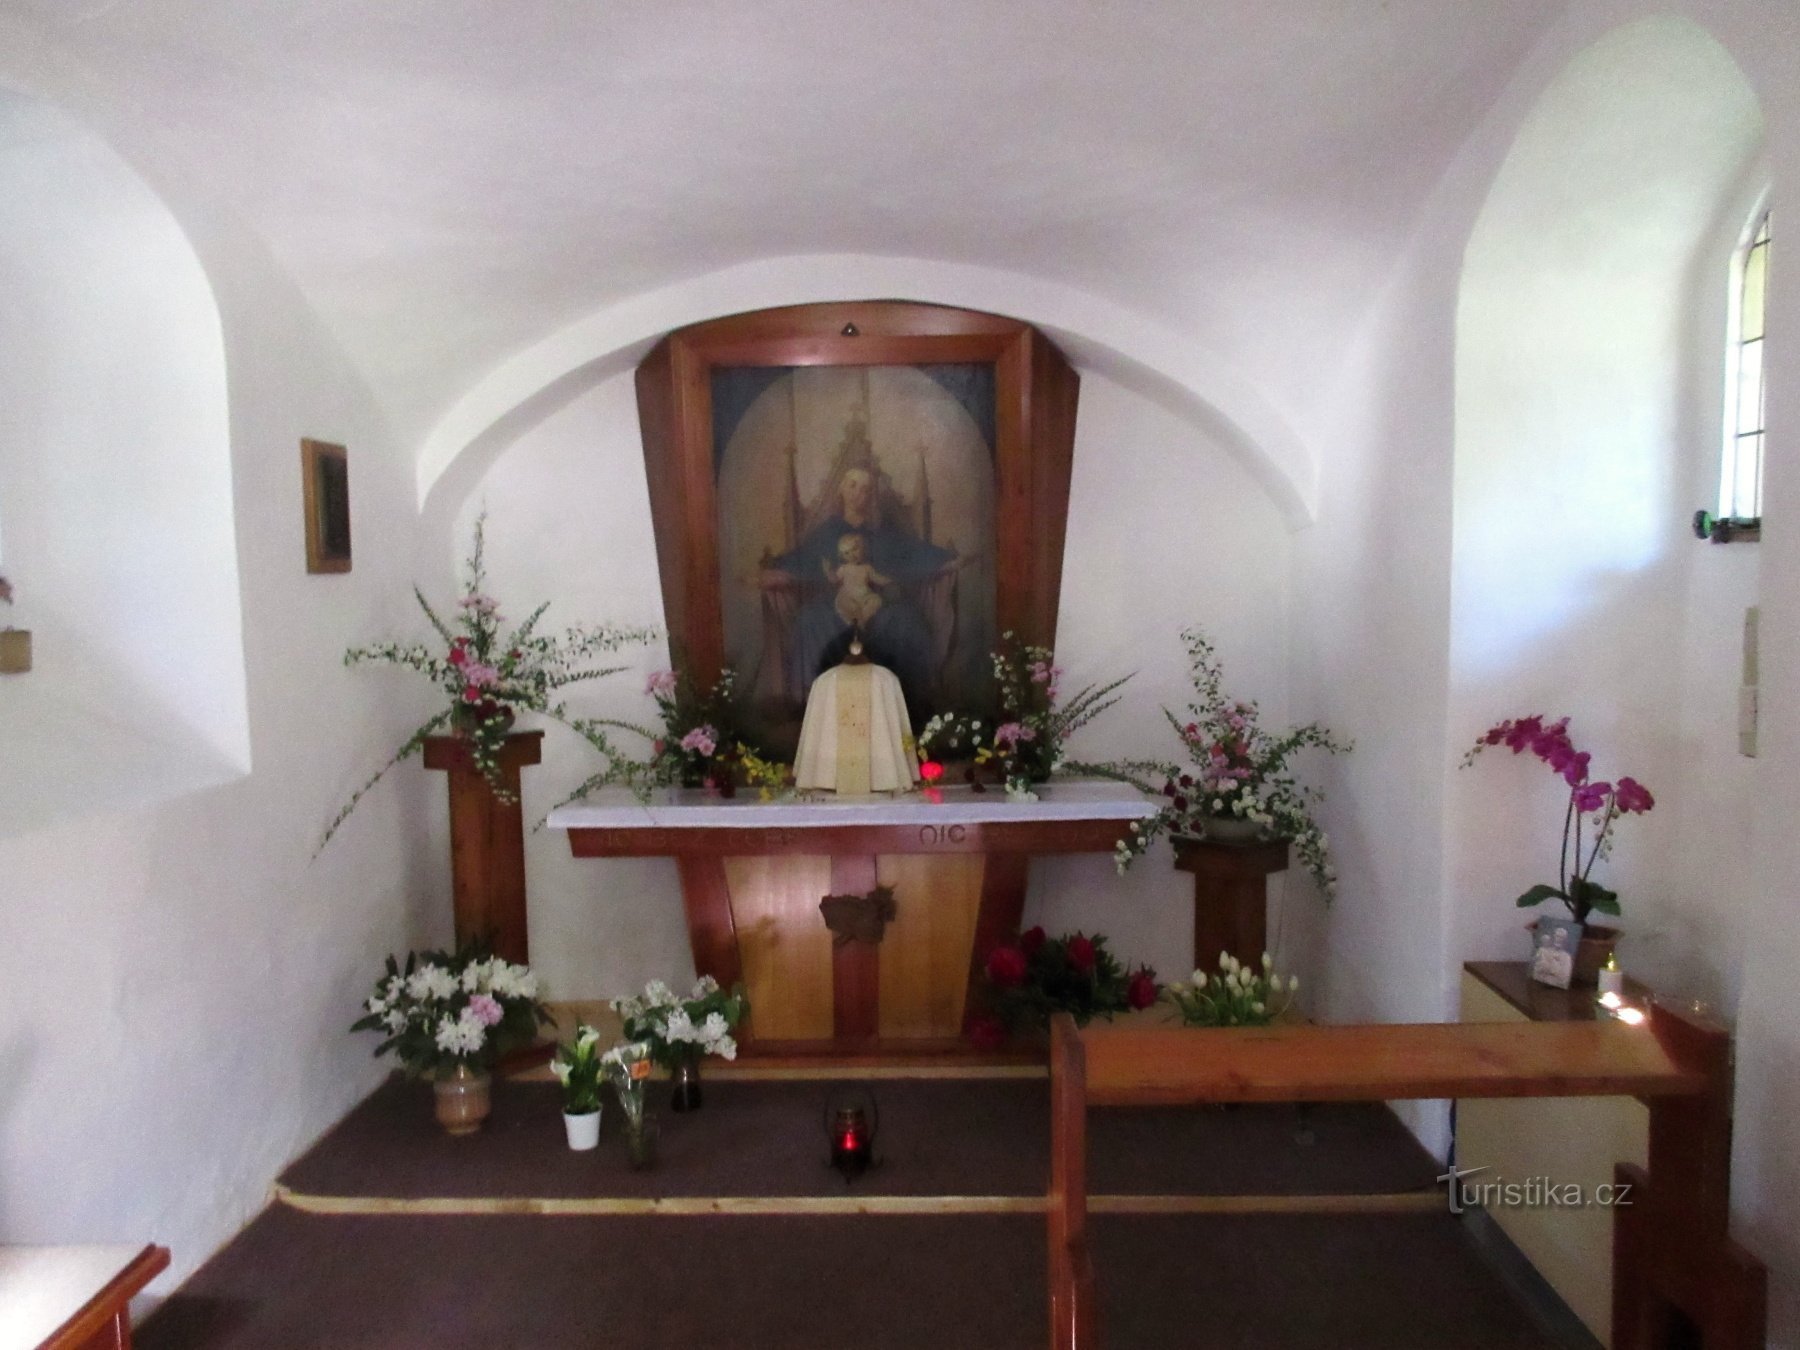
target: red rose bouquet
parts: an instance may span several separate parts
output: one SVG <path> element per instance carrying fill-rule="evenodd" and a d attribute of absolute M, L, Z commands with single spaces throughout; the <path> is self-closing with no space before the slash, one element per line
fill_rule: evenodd
<path fill-rule="evenodd" d="M 1053 1013 L 1067 1011 L 1083 1026 L 1095 1017 L 1110 1017 L 1116 1012 L 1146 1008 L 1155 1003 L 1160 992 L 1153 971 L 1145 965 L 1129 970 L 1108 950 L 1105 936 L 1080 933 L 1049 938 L 1040 926 L 1023 932 L 1016 944 L 998 947 L 989 954 L 985 967 L 989 1005 L 1006 1026 L 1046 1028 Z"/>

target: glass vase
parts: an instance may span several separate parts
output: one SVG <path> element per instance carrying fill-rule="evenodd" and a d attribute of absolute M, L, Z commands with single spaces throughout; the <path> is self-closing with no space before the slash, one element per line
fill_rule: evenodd
<path fill-rule="evenodd" d="M 701 1109 L 703 1102 L 699 1065 L 696 1059 L 685 1059 L 675 1066 L 672 1072 L 671 1108 L 678 1113 Z"/>
<path fill-rule="evenodd" d="M 654 1116 L 647 1111 L 636 1117 L 627 1119 L 625 1133 L 629 1162 L 633 1170 L 646 1170 L 654 1165 L 656 1158 L 656 1144 L 658 1133 L 658 1123 Z"/>
<path fill-rule="evenodd" d="M 491 1110 L 491 1079 L 489 1074 L 459 1064 L 448 1074 L 435 1080 L 433 1085 L 437 1120 L 450 1135 L 457 1136 L 471 1134 L 480 1129 Z"/>

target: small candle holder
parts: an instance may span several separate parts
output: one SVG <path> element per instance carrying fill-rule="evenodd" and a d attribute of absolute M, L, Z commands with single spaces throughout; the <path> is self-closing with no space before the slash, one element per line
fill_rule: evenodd
<path fill-rule="evenodd" d="M 829 1161 L 849 1185 L 875 1164 L 874 1150 L 879 1121 L 879 1111 L 873 1093 L 864 1087 L 855 1090 L 837 1093 L 828 1099 L 824 1111 L 824 1125 L 829 1143 Z"/>
<path fill-rule="evenodd" d="M 1598 997 L 1603 998 L 1609 994 L 1622 998 L 1624 991 L 1624 971 L 1619 967 L 1616 954 L 1609 954 L 1606 964 L 1597 974 L 1597 983 Z"/>

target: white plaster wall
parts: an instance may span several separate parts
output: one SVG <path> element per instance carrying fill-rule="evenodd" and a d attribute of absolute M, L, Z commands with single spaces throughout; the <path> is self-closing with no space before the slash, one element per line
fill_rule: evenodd
<path fill-rule="evenodd" d="M 1686 18 L 1631 23 L 1579 55 L 1545 92 L 1521 128 L 1469 241 L 1458 308 L 1450 750 L 1458 754 L 1489 724 L 1516 713 L 1568 714 L 1577 744 L 1593 751 L 1595 777 L 1636 776 L 1658 795 L 1655 813 L 1619 825 L 1615 855 L 1594 876 L 1622 893 L 1622 962 L 1664 992 L 1731 1006 L 1742 955 L 1741 905 L 1717 880 L 1736 871 L 1749 851 L 1751 764 L 1736 755 L 1735 719 L 1742 611 L 1755 601 L 1755 546 L 1721 549 L 1695 541 L 1686 521 L 1715 495 L 1729 246 L 1713 226 L 1760 147 L 1761 123 L 1754 96 L 1726 50 Z M 1566 787 L 1537 760 L 1501 753 L 1452 778 L 1446 802 L 1449 905 L 1459 958 L 1518 957 L 1526 948 L 1513 898 L 1536 881 L 1553 881 Z"/>
<path fill-rule="evenodd" d="M 1448 610 L 1449 463 L 1437 450 L 1448 437 L 1448 410 L 1438 395 L 1448 377 L 1449 322 L 1443 287 L 1428 259 L 1398 276 L 1373 310 L 1321 399 L 1321 514 L 1294 542 L 1292 669 L 1295 717 L 1320 720 L 1358 743 L 1356 753 L 1329 761 L 1320 778 L 1328 797 L 1321 820 L 1339 857 L 1340 892 L 1328 912 L 1294 911 L 1304 922 L 1295 937 L 1324 978 L 1313 1007 L 1322 1020 L 1334 1022 L 1442 1021 L 1452 1009 L 1444 974 L 1440 805 L 1434 783 L 1443 743 L 1445 666 L 1442 638 Z M 1442 1155 L 1448 1143 L 1448 1117 L 1441 1105 L 1406 1102 L 1395 1108 L 1427 1147 Z"/>
<path fill-rule="evenodd" d="M 117 154 L 67 115 L 38 100 L 0 93 L 0 354 L 0 523 L 18 603 L 5 620 L 34 631 L 34 672 L 0 680 L 0 837 L 96 804 L 150 800 L 222 780 L 248 767 L 249 747 L 232 502 L 225 361 L 216 307 L 203 270 L 173 216 Z"/>
<path fill-rule="evenodd" d="M 1800 1145 L 1800 924 L 1800 712 L 1800 531 L 1774 527 L 1757 549 L 1762 620 L 1761 675 L 1764 714 L 1754 775 L 1752 847 L 1747 857 L 1712 883 L 1742 907 L 1743 987 L 1737 1006 L 1737 1099 L 1734 1120 L 1734 1228 L 1740 1238 L 1770 1266 L 1770 1345 L 1785 1350 L 1800 1348 Z M 1696 14 L 1727 46 L 1749 76 L 1761 103 L 1775 204 L 1793 204 L 1800 181 L 1800 82 L 1794 78 L 1795 54 L 1800 51 L 1800 12 L 1789 4 L 1695 4 Z M 1790 263 L 1771 272 L 1768 331 L 1790 337 L 1772 341 L 1767 363 L 1769 448 L 1765 479 L 1765 514 L 1773 523 L 1800 520 L 1800 340 L 1800 271 Z"/>
<path fill-rule="evenodd" d="M 380 747 L 405 733 L 417 698 L 340 666 L 344 646 L 397 625 L 412 561 L 411 475 L 358 381 L 263 251 L 176 163 L 177 192 L 155 175 L 204 264 L 217 299 L 228 372 L 232 497 L 222 522 L 241 558 L 243 665 L 254 770 L 233 782 L 134 809 L 104 809 L 0 841 L 0 941 L 14 972 L 8 1015 L 0 1029 L 0 1240 L 16 1242 L 161 1242 L 173 1248 L 173 1267 L 152 1289 L 170 1290 L 265 1203 L 270 1178 L 382 1076 L 366 1038 L 345 1034 L 384 951 L 448 935 L 441 860 L 419 855 L 427 781 L 415 770 L 371 798 L 324 857 L 310 861 L 322 826 Z M 308 434 L 349 444 L 357 562 L 348 577 L 304 575 L 298 441 Z M 131 111 L 114 108 L 27 33 L 7 31 L 0 79 L 34 83 L 146 166 Z M 85 485 L 103 495 L 105 478 L 94 470 Z M 198 420 L 221 415 L 217 407 L 189 409 Z"/>
<path fill-rule="evenodd" d="M 1138 670 L 1126 700 L 1081 735 L 1072 751 L 1086 757 L 1172 755 L 1175 749 L 1157 707 L 1186 700 L 1185 667 L 1177 633 L 1186 622 L 1203 622 L 1218 640 L 1234 690 L 1258 699 L 1277 723 L 1286 715 L 1287 535 L 1277 508 L 1232 456 L 1144 397 L 1084 373 L 1057 649 L 1070 687 Z M 633 389 L 628 375 L 618 375 L 578 398 L 499 455 L 464 505 L 456 537 L 465 542 L 473 515 L 485 505 L 491 590 L 520 615 L 545 597 L 555 598 L 551 621 L 662 622 Z M 563 835 L 544 830 L 527 840 L 533 958 L 557 998 L 618 996 L 654 976 L 685 980 L 693 975 L 673 863 L 660 860 L 574 860 Z M 1106 857 L 1045 860 L 1035 865 L 1026 922 L 1107 932 L 1122 957 L 1150 962 L 1169 976 L 1185 973 L 1191 958 L 1191 880 L 1171 869 L 1166 847 L 1137 865 L 1121 884 Z M 526 776 L 526 812 L 536 820 L 593 769 L 591 752 L 569 732 L 550 729 L 543 764 Z M 637 658 L 633 672 L 579 695 L 580 710 L 645 719 L 653 709 L 642 691 L 644 672 L 667 661 L 660 650 Z M 1317 906 L 1317 898 L 1295 885 L 1295 905 Z"/>
<path fill-rule="evenodd" d="M 1467 786 L 1453 766 L 1477 728 L 1449 721 L 1454 324 L 1465 243 L 1504 161 L 1539 96 L 1575 58 L 1621 24 L 1672 8 L 1685 12 L 1728 48 L 1759 98 L 1776 204 L 1800 177 L 1800 83 L 1792 79 L 1800 12 L 1780 0 L 1697 0 L 1673 7 L 1628 0 L 1592 0 L 1572 9 L 1535 50 L 1445 174 L 1337 381 L 1295 419 L 1302 435 L 1320 448 L 1319 523 L 1296 537 L 1294 700 L 1298 716 L 1326 716 L 1384 748 L 1335 765 L 1334 782 L 1349 782 L 1327 813 L 1345 859 L 1344 889 L 1320 938 L 1329 951 L 1326 1016 L 1441 1017 L 1453 1014 L 1455 971 L 1465 957 L 1445 844 L 1451 800 Z M 1752 842 L 1704 883 L 1738 911 L 1736 939 L 1709 938 L 1708 957 L 1727 970 L 1732 940 L 1741 948 L 1733 1228 L 1771 1268 L 1771 1346 L 1800 1347 L 1800 1340 L 1800 1038 L 1800 832 L 1800 573 L 1800 537 L 1773 529 L 1751 560 L 1726 548 L 1700 554 L 1676 593 L 1737 602 L 1758 572 L 1763 613 L 1763 739 L 1740 816 L 1716 821 L 1729 834 L 1748 816 Z M 1800 512 L 1800 471 L 1787 427 L 1800 413 L 1800 345 L 1774 344 L 1769 361 L 1771 442 L 1766 493 L 1770 517 Z M 1684 736 L 1707 735 L 1708 694 L 1725 676 L 1724 663 L 1694 654 L 1707 635 L 1698 623 L 1654 658 L 1682 670 L 1676 683 Z M 1770 292 L 1770 331 L 1800 330 L 1800 280 L 1778 266 Z M 1705 500 L 1704 476 L 1686 459 L 1660 489 L 1681 516 Z M 1683 384 L 1677 436 L 1700 435 L 1705 377 Z M 1712 748 L 1676 770 L 1699 793 L 1712 787 L 1715 763 Z M 1426 1142 L 1448 1140 L 1442 1112 L 1426 1104 L 1408 1112 Z M 1718 322 L 1704 298 L 1690 299 L 1687 339 Z"/>

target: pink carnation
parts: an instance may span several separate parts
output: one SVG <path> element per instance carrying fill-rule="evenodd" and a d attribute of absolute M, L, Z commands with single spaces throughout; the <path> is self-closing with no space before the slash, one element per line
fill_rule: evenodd
<path fill-rule="evenodd" d="M 468 685 L 479 688 L 498 684 L 501 675 L 496 667 L 488 664 L 470 662 L 463 667 L 463 677 Z"/>
<path fill-rule="evenodd" d="M 646 680 L 645 693 L 655 696 L 666 695 L 674 692 L 679 679 L 673 670 L 665 670 L 652 673 Z"/>
<path fill-rule="evenodd" d="M 696 752 L 705 757 L 710 757 L 716 750 L 716 731 L 709 725 L 703 725 L 688 732 L 679 743 L 684 751 Z"/>
<path fill-rule="evenodd" d="M 995 729 L 994 741 L 997 746 L 1012 747 L 1021 742 L 1028 742 L 1036 739 L 1036 731 L 1020 722 L 1008 722 Z"/>
<path fill-rule="evenodd" d="M 494 1026 L 504 1019 L 504 1011 L 498 1001 L 490 995 L 477 993 L 469 1001 L 469 1009 L 484 1026 Z"/>

